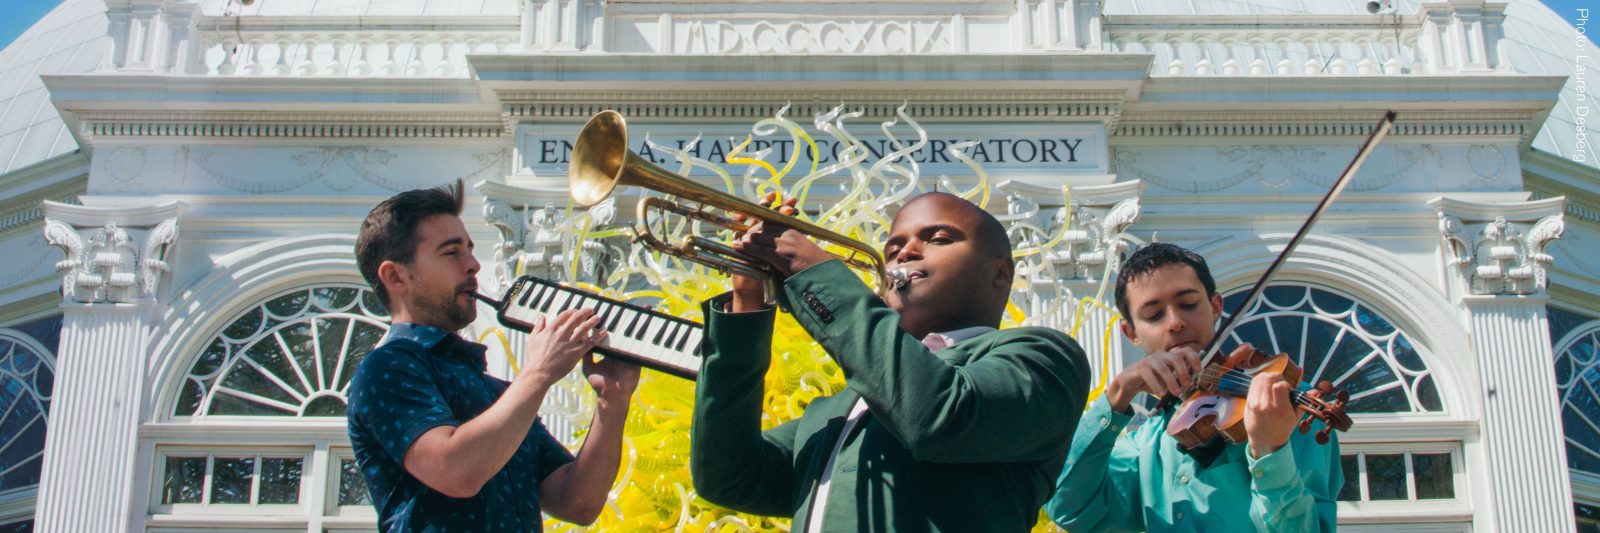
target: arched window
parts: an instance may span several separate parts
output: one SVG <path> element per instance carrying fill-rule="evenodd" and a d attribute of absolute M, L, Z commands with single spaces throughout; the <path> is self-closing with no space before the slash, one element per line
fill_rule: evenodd
<path fill-rule="evenodd" d="M 0 499 L 35 488 L 39 482 L 46 429 L 47 415 L 51 399 L 54 373 L 53 357 L 49 350 L 31 336 L 15 329 L 0 328 L 0 408 L 5 409 L 0 416 Z M 55 327 L 59 329 L 59 319 L 54 320 Z"/>
<path fill-rule="evenodd" d="M 1555 376 L 1562 408 L 1561 412 L 1569 467 L 1577 474 L 1600 482 L 1600 319 L 1555 308 L 1549 308 L 1549 319 L 1555 364 Z"/>
<path fill-rule="evenodd" d="M 179 417 L 225 415 L 291 417 L 344 417 L 346 403 L 345 390 L 360 361 L 388 331 L 387 313 L 373 293 L 365 288 L 342 285 L 321 285 L 296 289 L 271 298 L 245 312 L 228 324 L 208 343 L 187 374 L 172 414 Z"/>
<path fill-rule="evenodd" d="M 1443 411 L 1439 387 L 1407 333 L 1367 305 L 1330 290 L 1306 284 L 1280 283 L 1268 288 L 1228 339 L 1221 345 L 1224 354 L 1245 340 L 1273 353 L 1288 353 L 1305 372 L 1305 381 L 1312 384 L 1325 380 L 1350 394 L 1348 409 L 1350 413 L 1418 413 Z M 1245 297 L 1245 291 L 1238 291 L 1225 297 L 1224 309 L 1232 309 Z"/>
<path fill-rule="evenodd" d="M 1351 395 L 1347 410 L 1352 413 L 1387 414 L 1435 413 L 1444 411 L 1438 384 L 1409 335 L 1388 318 L 1358 300 L 1320 286 L 1293 282 L 1271 285 L 1221 347 L 1224 354 L 1246 340 L 1271 353 L 1288 353 L 1304 371 L 1304 382 L 1313 384 L 1325 380 Z M 1460 443 L 1451 442 L 1341 442 L 1341 466 L 1346 481 L 1336 500 L 1363 507 L 1341 507 L 1341 514 L 1387 516 L 1420 508 L 1453 509 L 1460 506 L 1465 480 Z M 1233 309 L 1243 300 L 1245 290 L 1224 297 L 1224 309 Z"/>
<path fill-rule="evenodd" d="M 54 355 L 59 343 L 62 317 L 57 315 L 0 329 L 0 532 L 33 530 L 32 519 L 41 472 L 43 452 L 54 382 Z"/>

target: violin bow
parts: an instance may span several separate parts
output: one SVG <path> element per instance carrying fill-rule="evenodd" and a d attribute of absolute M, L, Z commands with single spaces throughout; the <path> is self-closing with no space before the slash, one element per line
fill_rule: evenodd
<path fill-rule="evenodd" d="M 1392 111 L 1387 111 L 1343 172 L 1297 231 L 1236 308 L 1224 320 L 1217 333 L 1202 352 L 1201 368 L 1207 368 L 1217 356 L 1222 342 L 1239 325 L 1239 317 L 1250 309 L 1260 297 L 1266 287 L 1288 257 L 1308 233 L 1314 224 L 1346 187 L 1364 162 L 1380 142 L 1392 129 L 1396 114 Z M 1180 398 L 1169 397 L 1163 399 L 1160 405 L 1163 409 L 1176 403 Z"/>

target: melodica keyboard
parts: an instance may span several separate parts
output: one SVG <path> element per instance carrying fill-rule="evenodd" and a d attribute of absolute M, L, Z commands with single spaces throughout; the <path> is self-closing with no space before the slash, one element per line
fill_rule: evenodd
<path fill-rule="evenodd" d="M 704 327 L 700 324 L 681 318 L 532 276 L 522 276 L 514 282 L 500 302 L 478 294 L 479 299 L 497 308 L 499 321 L 506 326 L 528 333 L 541 317 L 551 321 L 561 311 L 580 308 L 592 308 L 600 319 L 600 327 L 608 331 L 608 335 L 594 350 L 605 356 L 622 358 L 640 365 L 690 380 L 696 379 L 700 365 L 699 347 L 703 339 Z"/>

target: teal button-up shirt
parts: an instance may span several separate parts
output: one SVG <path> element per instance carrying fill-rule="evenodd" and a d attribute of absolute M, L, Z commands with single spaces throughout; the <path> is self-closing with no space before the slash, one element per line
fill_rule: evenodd
<path fill-rule="evenodd" d="M 1333 531 L 1336 526 L 1336 497 L 1344 482 L 1336 437 L 1326 445 L 1316 444 L 1313 433 L 1294 433 L 1284 447 L 1257 460 L 1250 457 L 1245 444 L 1228 445 L 1209 467 L 1202 468 L 1189 456 L 1178 450 L 1177 442 L 1164 432 L 1173 410 L 1166 411 L 1125 432 L 1132 415 L 1114 412 L 1103 396 L 1090 404 L 1076 430 L 1066 465 L 1059 478 L 1055 494 L 1044 508 L 1053 521 L 1074 533 L 1126 531 L 1173 532 L 1209 531 Z"/>

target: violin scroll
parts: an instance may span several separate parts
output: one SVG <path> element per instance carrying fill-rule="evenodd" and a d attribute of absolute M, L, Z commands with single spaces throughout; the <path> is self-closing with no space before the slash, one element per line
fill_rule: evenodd
<path fill-rule="evenodd" d="M 1325 380 L 1318 383 L 1316 387 L 1304 393 L 1304 400 L 1296 403 L 1308 414 L 1299 422 L 1298 431 L 1303 434 L 1310 431 L 1312 417 L 1324 421 L 1324 427 L 1316 432 L 1315 440 L 1320 444 L 1328 444 L 1332 431 L 1347 431 L 1353 424 L 1345 409 L 1350 397 L 1346 390 L 1335 390 L 1330 382 Z"/>

